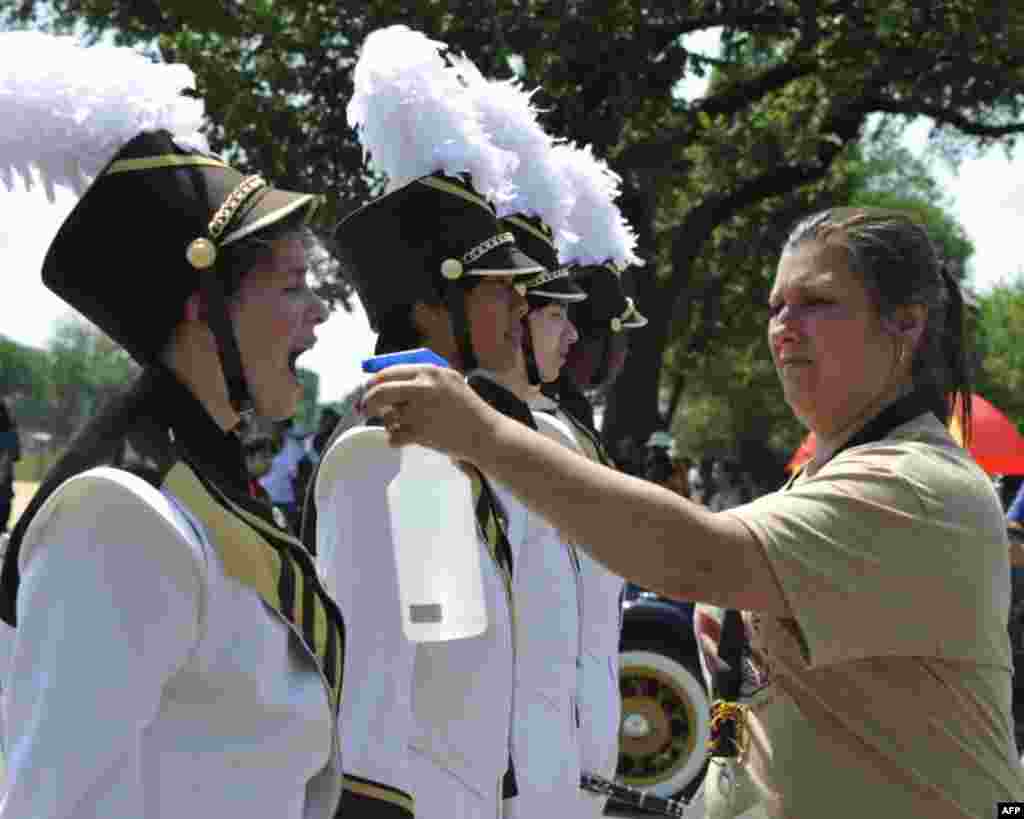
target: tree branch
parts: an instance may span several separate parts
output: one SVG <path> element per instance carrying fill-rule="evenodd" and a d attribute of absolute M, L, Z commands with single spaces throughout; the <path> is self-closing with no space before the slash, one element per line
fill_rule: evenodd
<path fill-rule="evenodd" d="M 688 140 L 696 125 L 697 117 L 700 112 L 710 115 L 726 115 L 735 113 L 748 107 L 754 102 L 800 78 L 814 73 L 818 67 L 814 58 L 800 57 L 791 61 L 774 66 L 745 82 L 736 82 L 691 107 L 686 124 L 670 132 L 660 132 L 656 138 L 637 142 L 625 149 L 621 154 L 618 161 L 623 167 L 659 167 L 669 163 L 678 145 Z"/>
<path fill-rule="evenodd" d="M 895 99 L 879 99 L 872 100 L 872 107 L 877 112 L 907 116 L 928 116 L 940 123 L 951 125 L 967 135 L 988 138 L 997 138 L 1024 133 L 1024 123 L 988 124 L 972 119 L 958 112 L 942 106 L 900 101 Z"/>
<path fill-rule="evenodd" d="M 683 222 L 671 231 L 673 269 L 688 269 L 716 227 L 747 207 L 770 197 L 781 195 L 822 178 L 827 174 L 833 162 L 849 143 L 856 140 L 872 108 L 870 104 L 862 100 L 858 106 L 839 106 L 825 119 L 820 132 L 824 135 L 836 135 L 836 139 L 821 139 L 816 160 L 807 164 L 795 164 L 771 169 L 746 181 L 731 191 L 709 197 L 689 212 Z M 665 298 L 669 304 L 675 305 L 685 288 L 685 277 L 673 276 L 666 287 Z"/>

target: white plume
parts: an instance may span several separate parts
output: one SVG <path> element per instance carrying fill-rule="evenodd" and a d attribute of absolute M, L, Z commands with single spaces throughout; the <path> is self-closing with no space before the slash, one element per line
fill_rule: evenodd
<path fill-rule="evenodd" d="M 477 192 L 497 205 L 506 203 L 515 193 L 510 178 L 518 161 L 513 153 L 498 148 L 488 137 L 465 85 L 441 53 L 447 46 L 405 26 L 397 25 L 373 31 L 364 41 L 354 72 L 354 92 L 347 109 L 348 123 L 357 130 L 364 149 L 374 167 L 388 176 L 388 192 L 419 178 L 439 171 L 451 176 L 468 173 Z"/>
<path fill-rule="evenodd" d="M 635 254 L 637 239 L 636 234 L 615 203 L 620 193 L 621 177 L 609 168 L 606 162 L 594 156 L 591 146 L 580 148 L 570 144 L 561 144 L 554 147 L 555 160 L 562 172 L 568 177 L 575 199 L 568 221 L 566 235 L 557 242 L 560 258 L 563 263 L 594 265 L 612 261 L 621 267 L 644 264 Z"/>
<path fill-rule="evenodd" d="M 18 175 L 28 189 L 38 177 L 52 203 L 56 185 L 70 186 L 78 195 L 126 142 L 143 130 L 167 129 L 177 140 L 206 150 L 206 141 L 198 131 L 205 111 L 201 101 L 181 95 L 182 90 L 194 88 L 194 74 L 185 64 L 158 64 L 128 48 L 105 45 L 83 46 L 75 38 L 24 31 L 0 33 L 0 164 L 0 181 L 11 191 Z"/>
<path fill-rule="evenodd" d="M 511 199 L 496 206 L 499 217 L 520 213 L 539 217 L 557 236 L 565 231 L 574 199 L 573 192 L 552 151 L 556 141 L 544 131 L 537 119 L 538 110 L 532 103 L 533 92 L 526 92 L 517 80 L 487 80 L 469 58 L 461 55 L 448 57 L 466 86 L 475 107 L 480 114 L 483 126 L 494 143 L 500 148 L 514 153 L 520 161 L 512 177 L 516 190 Z"/>

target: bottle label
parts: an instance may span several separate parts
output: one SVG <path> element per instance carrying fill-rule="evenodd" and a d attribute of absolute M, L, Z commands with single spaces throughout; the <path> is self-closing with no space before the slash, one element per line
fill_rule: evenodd
<path fill-rule="evenodd" d="M 440 623 L 443 619 L 441 604 L 436 603 L 434 604 L 411 604 L 409 607 L 409 618 L 411 623 Z"/>

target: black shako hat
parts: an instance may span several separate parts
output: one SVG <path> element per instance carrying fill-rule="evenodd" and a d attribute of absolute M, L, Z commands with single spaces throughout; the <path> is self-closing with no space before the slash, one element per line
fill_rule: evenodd
<path fill-rule="evenodd" d="M 341 221 L 334 233 L 338 255 L 363 304 L 372 329 L 379 332 L 383 318 L 420 300 L 434 300 L 445 292 L 447 284 L 472 276 L 514 276 L 542 272 L 545 267 L 518 248 L 513 233 L 499 223 L 492 205 L 462 179 L 435 173 L 415 180 L 364 205 Z"/>
<path fill-rule="evenodd" d="M 613 381 L 625 359 L 628 342 L 626 330 L 641 328 L 647 324 L 647 319 L 638 312 L 632 298 L 627 296 L 620 273 L 612 263 L 576 267 L 579 285 L 588 293 L 588 299 L 570 306 L 570 317 L 580 336 L 570 350 L 566 367 L 580 388 L 597 388 Z"/>
<path fill-rule="evenodd" d="M 587 295 L 573 280 L 572 269 L 568 266 L 560 266 L 557 250 L 551 229 L 540 218 L 519 214 L 502 218 L 501 224 L 514 235 L 517 246 L 545 266 L 545 270 L 535 275 L 524 278 L 520 283 L 526 287 L 528 299 L 532 309 L 550 301 L 573 302 L 586 299 Z"/>
<path fill-rule="evenodd" d="M 224 290 L 217 264 L 218 250 L 270 226 L 301 209 L 307 221 L 321 204 L 320 196 L 274 189 L 258 176 L 246 176 L 211 154 L 177 144 L 167 131 L 142 132 L 125 144 L 96 178 L 64 222 L 48 250 L 43 267 L 44 284 L 108 334 L 144 366 L 156 363 L 176 324 L 181 320 L 184 301 L 213 276 Z"/>
<path fill-rule="evenodd" d="M 578 284 L 587 295 L 587 299 L 571 307 L 571 318 L 579 333 L 581 342 L 591 338 L 646 326 L 648 321 L 637 309 L 632 297 L 626 295 L 620 272 L 611 263 L 602 265 L 582 266 L 574 268 Z"/>
<path fill-rule="evenodd" d="M 530 312 L 553 302 L 564 303 L 583 300 L 587 297 L 585 292 L 573 283 L 570 266 L 560 266 L 552 230 L 541 218 L 524 214 L 515 214 L 503 218 L 502 223 L 516 238 L 517 244 L 545 265 L 546 271 L 519 279 L 519 285 L 525 288 Z M 524 316 L 522 346 L 528 382 L 535 386 L 540 385 L 542 380 L 535 352 L 531 328 L 528 316 Z"/>

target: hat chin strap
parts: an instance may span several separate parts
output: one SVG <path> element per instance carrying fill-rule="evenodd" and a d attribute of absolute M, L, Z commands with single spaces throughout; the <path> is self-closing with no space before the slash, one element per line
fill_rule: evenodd
<path fill-rule="evenodd" d="M 468 373 L 478 368 L 478 363 L 473 347 L 466 306 L 466 292 L 461 283 L 453 283 L 448 287 L 448 291 L 445 296 L 445 300 L 449 315 L 449 321 L 459 355 L 462 361 L 462 372 Z"/>
<path fill-rule="evenodd" d="M 214 336 L 217 345 L 220 364 L 225 377 L 230 403 L 244 420 L 254 413 L 254 406 L 250 391 L 244 375 L 240 352 L 229 314 L 222 281 L 213 268 L 208 268 L 203 274 L 201 287 L 207 310 L 207 322 Z"/>
<path fill-rule="evenodd" d="M 610 373 L 611 336 L 607 334 L 601 335 L 601 347 L 597 366 L 592 377 L 592 386 L 601 386 Z"/>
<path fill-rule="evenodd" d="M 525 361 L 527 377 L 529 385 L 534 387 L 542 385 L 538 364 L 535 356 L 531 330 L 528 315 L 523 317 L 522 322 L 523 327 L 522 348 Z"/>

